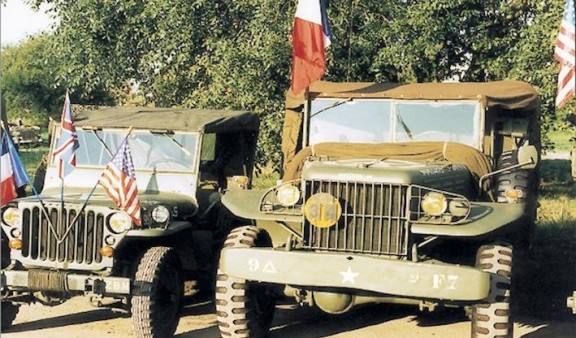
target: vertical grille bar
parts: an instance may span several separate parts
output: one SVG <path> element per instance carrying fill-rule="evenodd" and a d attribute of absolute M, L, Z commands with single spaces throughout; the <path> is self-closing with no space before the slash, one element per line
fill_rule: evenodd
<path fill-rule="evenodd" d="M 99 252 L 104 242 L 105 219 L 107 215 L 90 210 L 82 213 L 71 227 L 69 223 L 76 219 L 79 210 L 72 208 L 67 208 L 63 210 L 59 207 L 53 206 L 47 207 L 45 214 L 41 206 L 35 205 L 22 208 L 22 219 L 23 223 L 22 232 L 23 243 L 22 256 L 29 262 L 36 262 L 40 265 L 51 262 L 85 264 L 89 267 L 94 264 L 102 263 L 102 257 Z"/>
<path fill-rule="evenodd" d="M 306 182 L 305 199 L 319 192 L 329 193 L 338 198 L 342 207 L 342 214 L 339 223 L 331 227 L 322 229 L 314 227 L 306 219 L 304 229 L 305 247 L 318 250 L 401 256 L 407 255 L 407 227 L 406 205 L 407 187 L 399 184 L 319 180 L 311 180 Z"/>

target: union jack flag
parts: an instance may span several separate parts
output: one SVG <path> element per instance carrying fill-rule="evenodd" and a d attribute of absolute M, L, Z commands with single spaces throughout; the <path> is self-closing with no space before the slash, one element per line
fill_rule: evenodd
<path fill-rule="evenodd" d="M 131 152 L 127 139 L 125 139 L 117 152 L 105 169 L 98 183 L 104 187 L 110 198 L 114 200 L 118 207 L 128 213 L 136 225 L 141 225 L 141 207 L 139 199 L 134 166 L 132 159 Z"/>
<path fill-rule="evenodd" d="M 560 71 L 558 78 L 558 88 L 556 100 L 556 106 L 559 108 L 563 107 L 575 93 L 575 85 L 576 81 L 575 70 L 575 17 L 574 0 L 567 0 L 566 3 L 558 37 L 556 43 L 554 54 L 555 59 L 561 64 Z"/>
<path fill-rule="evenodd" d="M 67 90 L 65 100 L 62 112 L 60 135 L 55 149 L 53 155 L 58 161 L 58 166 L 59 178 L 63 178 L 74 170 L 76 166 L 76 151 L 79 147 L 78 138 L 74 125 L 74 123 L 69 95 Z"/>

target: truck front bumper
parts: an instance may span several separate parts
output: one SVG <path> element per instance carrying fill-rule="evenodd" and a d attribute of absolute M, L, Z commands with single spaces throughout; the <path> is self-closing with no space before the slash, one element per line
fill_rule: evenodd
<path fill-rule="evenodd" d="M 471 267 L 445 264 L 437 262 L 433 263 L 394 260 L 354 254 L 299 251 L 278 251 L 268 248 L 224 248 L 221 254 L 220 269 L 230 276 L 256 281 L 304 287 L 317 287 L 340 288 L 371 291 L 383 294 L 422 299 L 476 302 L 488 298 L 491 274 Z"/>
<path fill-rule="evenodd" d="M 122 277 L 106 277 L 94 275 L 86 275 L 71 273 L 56 272 L 45 270 L 39 272 L 36 270 L 3 270 L 0 275 L 2 289 L 7 290 L 30 291 L 45 291 L 82 292 L 86 294 L 111 295 L 129 295 L 131 290 L 131 279 Z"/>

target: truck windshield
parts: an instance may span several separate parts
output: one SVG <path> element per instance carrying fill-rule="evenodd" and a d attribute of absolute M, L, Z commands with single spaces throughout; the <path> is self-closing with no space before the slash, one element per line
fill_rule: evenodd
<path fill-rule="evenodd" d="M 480 121 L 480 104 L 475 101 L 412 101 L 361 99 L 316 99 L 311 102 L 311 109 L 309 129 L 309 141 L 311 145 L 323 142 L 362 143 L 408 142 L 435 141 L 448 141 L 466 144 L 479 149 L 480 145 L 481 126 Z"/>
<path fill-rule="evenodd" d="M 183 133 L 140 131 L 131 131 L 128 141 L 131 151 L 133 162 L 136 169 L 164 171 L 189 171 L 195 169 L 198 135 L 194 133 Z M 77 166 L 103 167 L 107 165 L 126 136 L 126 129 L 118 130 L 109 129 L 103 130 L 81 129 L 77 128 L 79 147 L 76 151 L 76 157 Z"/>

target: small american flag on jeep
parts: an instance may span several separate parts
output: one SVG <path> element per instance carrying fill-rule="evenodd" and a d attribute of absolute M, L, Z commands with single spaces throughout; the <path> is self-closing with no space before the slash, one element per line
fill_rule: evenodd
<path fill-rule="evenodd" d="M 132 159 L 131 152 L 127 139 L 125 139 L 117 152 L 105 169 L 98 183 L 103 186 L 108 194 L 116 203 L 119 208 L 125 211 L 129 214 L 136 225 L 141 225 L 141 207 L 139 199 L 134 166 Z"/>

